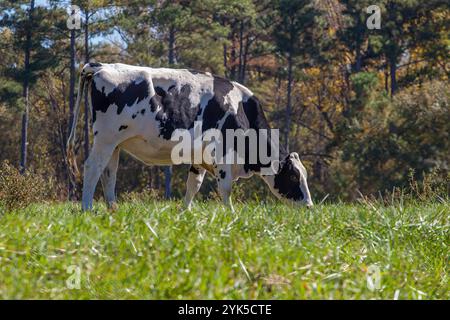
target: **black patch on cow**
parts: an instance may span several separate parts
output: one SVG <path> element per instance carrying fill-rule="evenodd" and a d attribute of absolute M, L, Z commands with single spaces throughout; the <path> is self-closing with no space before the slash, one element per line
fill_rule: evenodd
<path fill-rule="evenodd" d="M 256 97 L 252 96 L 246 101 L 242 103 L 242 106 L 246 117 L 247 117 L 250 128 L 257 129 L 271 129 L 265 116 L 261 105 L 259 101 Z"/>
<path fill-rule="evenodd" d="M 298 201 L 302 200 L 304 197 L 303 193 L 300 187 L 300 173 L 289 158 L 289 155 L 282 163 L 281 167 L 279 171 L 275 176 L 274 181 L 274 188 L 277 189 L 280 194 L 286 198 L 291 200 Z"/>
<path fill-rule="evenodd" d="M 162 108 L 156 113 L 156 119 L 160 124 L 160 136 L 169 141 L 173 132 L 177 129 L 188 129 L 193 127 L 198 111 L 199 106 L 195 107 L 191 107 L 191 103 L 189 98 L 191 91 L 191 86 L 187 84 L 182 86 L 179 92 L 176 87 L 172 86 L 166 91 L 159 87 L 155 88 L 156 95 L 151 98 L 150 103 L 152 112 L 156 112 L 158 105 Z"/>
<path fill-rule="evenodd" d="M 113 91 L 106 95 L 104 86 L 99 90 L 94 80 L 91 89 L 91 93 L 93 109 L 93 122 L 96 122 L 96 112 L 99 111 L 106 113 L 110 105 L 115 104 L 117 105 L 117 114 L 120 114 L 126 106 L 132 106 L 136 103 L 138 103 L 148 97 L 149 93 L 149 86 L 147 80 L 141 80 L 138 84 L 136 81 L 126 84 L 122 84 L 115 88 Z"/>
<path fill-rule="evenodd" d="M 146 111 L 145 109 L 142 109 L 141 112 L 142 115 L 144 115 Z"/>
<path fill-rule="evenodd" d="M 242 107 L 246 118 L 248 122 L 249 128 L 253 129 L 257 131 L 261 129 L 267 129 L 267 145 L 266 149 L 268 153 L 268 157 L 272 155 L 270 153 L 271 149 L 270 147 L 272 143 L 270 127 L 263 110 L 261 105 L 259 101 L 256 97 L 252 96 L 246 101 L 242 103 Z M 250 164 L 248 152 L 246 152 L 246 158 L 245 162 L 244 169 L 247 172 L 251 171 L 255 172 L 259 172 L 263 167 L 268 167 L 271 165 L 270 163 L 266 164 L 261 162 L 259 156 L 259 144 L 260 134 L 257 135 L 258 139 L 257 149 L 258 155 L 258 160 L 256 164 Z M 279 159 L 283 159 L 287 157 L 287 153 L 283 146 L 280 143 L 279 148 Z"/>
<path fill-rule="evenodd" d="M 98 131 L 95 131 L 94 134 L 95 137 L 98 133 Z"/>
<path fill-rule="evenodd" d="M 150 109 L 152 113 L 156 111 L 161 104 L 161 97 L 159 95 L 155 94 L 154 96 L 150 98 Z M 141 109 L 141 114 L 143 114 L 142 111 Z M 144 112 L 145 114 L 145 111 Z"/>
<path fill-rule="evenodd" d="M 223 157 L 226 157 L 227 153 L 231 152 L 236 149 L 237 143 L 237 138 L 235 138 L 233 143 L 229 143 L 228 142 L 229 146 L 227 144 L 227 139 L 226 130 L 228 129 L 235 130 L 239 128 L 245 129 L 238 125 L 237 118 L 234 114 L 229 114 L 224 121 L 221 128 L 222 137 Z"/>
<path fill-rule="evenodd" d="M 202 132 L 204 132 L 208 130 L 213 128 L 217 128 L 218 126 L 219 121 L 224 117 L 227 109 L 226 108 L 223 104 L 219 104 L 215 96 L 208 101 L 208 102 L 204 109 L 202 119 Z"/>
<path fill-rule="evenodd" d="M 107 167 L 105 170 L 106 177 L 107 176 L 109 179 L 110 175 L 110 171 Z"/>
<path fill-rule="evenodd" d="M 198 174 L 200 173 L 198 169 L 193 166 L 191 166 L 189 170 L 191 172 L 196 175 L 200 175 Z"/>
<path fill-rule="evenodd" d="M 221 180 L 222 178 L 223 180 L 226 176 L 226 172 L 224 170 L 220 170 L 219 172 Z"/>
<path fill-rule="evenodd" d="M 158 86 L 159 87 L 154 87 L 155 93 L 161 97 L 162 98 L 164 98 L 166 95 L 166 91 L 160 87 Z"/>
<path fill-rule="evenodd" d="M 133 114 L 132 117 L 132 119 L 135 119 L 137 115 L 138 114 Z"/>
<path fill-rule="evenodd" d="M 127 129 L 129 127 L 126 125 L 122 125 L 119 127 L 119 131 Z"/>
<path fill-rule="evenodd" d="M 229 105 L 225 104 L 225 97 L 233 88 L 233 84 L 229 80 L 220 77 L 214 76 L 213 85 L 214 95 L 208 102 L 203 112 L 202 125 L 202 132 L 206 131 L 213 128 L 218 128 L 218 124 L 230 107 Z"/>
<path fill-rule="evenodd" d="M 223 140 L 223 155 L 226 156 L 227 152 L 238 151 L 237 143 L 237 139 L 236 137 L 227 150 L 227 144 L 226 129 L 235 129 L 250 130 L 255 130 L 257 139 L 256 148 L 250 148 L 250 139 L 248 135 L 245 139 L 244 155 L 239 155 L 244 158 L 244 171 L 260 172 L 261 168 L 266 167 L 270 167 L 272 163 L 262 163 L 259 154 L 259 140 L 261 137 L 259 133 L 259 129 L 266 129 L 268 138 L 266 149 L 269 157 L 273 155 L 270 154 L 270 145 L 272 144 L 271 137 L 270 127 L 266 119 L 259 101 L 254 97 L 250 97 L 247 101 L 238 103 L 239 104 L 236 116 L 230 113 L 224 121 L 221 129 Z M 279 155 L 280 159 L 284 158 L 287 154 L 280 144 Z M 256 150 L 256 163 L 249 163 L 254 158 L 249 155 L 251 150 Z"/>

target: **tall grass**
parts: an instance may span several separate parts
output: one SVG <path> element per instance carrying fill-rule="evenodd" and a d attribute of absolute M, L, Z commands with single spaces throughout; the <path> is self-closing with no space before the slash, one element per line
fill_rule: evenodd
<path fill-rule="evenodd" d="M 121 204 L 117 213 L 108 212 L 102 203 L 97 204 L 93 212 L 81 213 L 75 204 L 34 205 L 3 214 L 0 219 L 0 298 L 149 299 L 371 299 L 449 299 L 448 248 L 449 240 L 449 202 L 445 200 L 417 203 L 397 201 L 394 205 L 365 199 L 358 204 L 321 204 L 311 210 L 288 207 L 277 203 L 249 202 L 236 205 L 236 213 L 231 213 L 215 201 L 197 202 L 191 212 L 182 211 L 182 203 L 137 199 Z M 379 286 L 375 288 L 367 284 L 374 267 L 379 271 Z M 73 286 L 79 273 L 79 289 Z"/>

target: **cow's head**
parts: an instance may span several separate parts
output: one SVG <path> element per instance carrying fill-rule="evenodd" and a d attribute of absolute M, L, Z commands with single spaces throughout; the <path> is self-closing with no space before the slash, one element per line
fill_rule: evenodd
<path fill-rule="evenodd" d="M 300 205 L 304 205 L 311 207 L 313 204 L 310 194 L 307 182 L 307 173 L 305 168 L 300 160 L 299 156 L 296 152 L 292 152 L 284 159 L 280 161 L 277 173 L 272 176 L 267 176 L 265 180 L 269 185 L 273 193 L 280 199 L 286 202 L 292 203 Z"/>

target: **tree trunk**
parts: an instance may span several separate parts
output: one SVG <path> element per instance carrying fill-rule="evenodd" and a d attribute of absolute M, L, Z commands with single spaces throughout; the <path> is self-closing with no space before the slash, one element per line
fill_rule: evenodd
<path fill-rule="evenodd" d="M 171 26 L 169 32 L 169 51 L 168 55 L 169 65 L 172 66 L 175 64 L 175 35 L 176 31 L 174 26 Z M 168 199 L 171 197 L 171 188 L 172 170 L 172 166 L 165 166 L 164 168 L 165 186 L 165 198 Z"/>
<path fill-rule="evenodd" d="M 321 154 L 325 153 L 325 150 L 323 150 L 325 131 L 325 122 L 327 122 L 330 127 L 330 123 L 326 121 L 325 114 L 324 116 L 324 112 L 320 111 L 323 110 L 322 107 L 321 102 L 322 104 L 321 98 L 319 92 L 318 94 L 318 102 L 317 107 L 320 112 L 321 112 L 324 119 L 322 119 L 324 120 L 319 122 L 319 130 L 320 134 L 318 137 L 318 143 L 315 144 L 314 148 L 314 152 L 317 154 Z M 314 176 L 317 180 L 318 181 L 322 183 L 323 179 L 323 168 L 322 164 L 321 157 L 316 157 L 314 161 L 313 168 Z"/>
<path fill-rule="evenodd" d="M 224 42 L 223 47 L 223 57 L 224 73 L 225 77 L 228 77 L 228 73 L 227 56 L 227 46 Z"/>
<path fill-rule="evenodd" d="M 69 136 L 72 129 L 72 124 L 74 116 L 75 94 L 75 79 L 76 81 L 75 60 L 76 49 L 75 42 L 75 31 L 73 28 L 70 32 L 70 74 L 69 97 L 69 121 L 68 134 Z"/>
<path fill-rule="evenodd" d="M 231 43 L 230 62 L 231 65 L 230 70 L 230 77 L 232 80 L 236 80 L 236 46 L 234 30 L 232 30 L 231 35 Z M 231 27 L 234 28 L 234 27 L 235 26 Z"/>
<path fill-rule="evenodd" d="M 356 40 L 355 53 L 356 58 L 355 59 L 354 70 L 352 70 L 352 73 L 357 73 L 361 71 L 362 67 L 362 59 L 361 48 L 363 39 L 363 35 L 358 32 L 358 36 Z"/>
<path fill-rule="evenodd" d="M 176 63 L 175 58 L 175 30 L 174 26 L 171 26 L 169 32 L 169 48 L 168 59 L 169 65 L 172 65 Z"/>
<path fill-rule="evenodd" d="M 170 199 L 171 197 L 171 188 L 172 170 L 172 166 L 166 166 L 164 171 L 165 181 L 165 199 Z"/>
<path fill-rule="evenodd" d="M 223 59 L 224 73 L 225 77 L 227 77 L 229 76 L 228 71 L 227 51 L 227 47 L 226 43 L 223 43 Z M 226 25 L 226 19 L 223 19 L 222 23 L 221 24 L 224 28 Z"/>
<path fill-rule="evenodd" d="M 85 105 L 84 112 L 84 160 L 86 161 L 89 155 L 89 119 L 89 109 L 88 96 L 87 94 L 85 95 L 84 104 Z M 89 54 L 90 56 L 89 47 L 89 12 L 87 7 L 85 10 L 84 39 L 85 53 L 85 63 L 89 63 Z"/>
<path fill-rule="evenodd" d="M 290 133 L 291 113 L 292 105 L 291 106 L 292 100 L 292 68 L 293 70 L 292 52 L 289 52 L 288 57 L 288 75 L 287 96 L 286 115 L 285 123 L 286 121 L 285 134 L 285 143 L 286 151 L 289 152 L 289 145 L 290 141 L 289 137 Z"/>
<path fill-rule="evenodd" d="M 33 15 L 35 7 L 35 1 L 31 0 L 30 5 L 28 21 L 28 25 L 26 37 L 24 69 L 23 92 L 23 97 L 25 101 L 25 109 L 22 118 L 21 141 L 21 150 L 20 171 L 23 175 L 27 167 L 27 155 L 28 137 L 29 109 L 29 91 L 30 69 L 30 60 L 31 50 L 32 42 L 31 44 L 32 33 Z"/>
<path fill-rule="evenodd" d="M 359 43 L 358 44 L 356 50 L 356 54 L 355 71 L 354 69 L 355 73 L 356 73 L 360 72 L 362 67 L 362 60 L 361 51 Z"/>
<path fill-rule="evenodd" d="M 243 37 L 244 25 L 244 21 L 241 21 L 240 23 L 239 36 L 239 58 L 238 77 L 238 82 L 242 83 L 243 75 Z"/>
<path fill-rule="evenodd" d="M 246 76 L 247 62 L 248 58 L 248 54 L 250 43 L 250 42 L 247 36 L 245 47 L 243 55 L 243 59 L 242 76 L 241 83 L 244 84 L 245 84 Z"/>
<path fill-rule="evenodd" d="M 154 166 L 153 169 L 153 178 L 154 186 L 153 184 L 154 189 L 158 190 L 159 192 L 160 187 L 160 183 L 159 168 L 158 166 Z"/>
<path fill-rule="evenodd" d="M 390 71 L 391 89 L 391 96 L 392 98 L 395 94 L 397 90 L 397 83 L 396 72 L 397 70 L 396 59 L 395 57 L 391 57 L 389 60 L 390 66 Z"/>
<path fill-rule="evenodd" d="M 386 93 L 390 92 L 389 91 L 389 87 L 388 80 L 389 76 L 388 67 L 388 61 L 386 57 L 385 61 L 384 72 L 384 84 Z"/>
<path fill-rule="evenodd" d="M 75 93 L 75 76 L 76 78 L 75 63 L 76 48 L 75 43 L 75 31 L 73 28 L 70 32 L 70 75 L 69 98 L 69 122 L 67 135 L 66 140 L 70 134 L 72 127 L 73 122 L 74 118 Z M 73 198 L 75 191 L 75 180 L 71 172 L 69 164 L 67 165 L 68 193 L 69 199 Z M 66 163 L 68 160 L 66 154 Z"/>

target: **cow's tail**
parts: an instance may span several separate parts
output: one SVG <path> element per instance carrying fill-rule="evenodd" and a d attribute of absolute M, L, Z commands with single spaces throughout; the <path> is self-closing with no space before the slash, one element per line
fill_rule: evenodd
<path fill-rule="evenodd" d="M 68 163 L 76 177 L 79 176 L 79 171 L 76 163 L 76 159 L 74 151 L 75 142 L 76 138 L 76 131 L 77 123 L 80 111 L 80 108 L 82 97 L 86 90 L 87 85 L 92 78 L 92 74 L 94 73 L 94 69 L 88 62 L 83 68 L 80 75 L 78 87 L 78 92 L 76 102 L 74 107 L 73 114 L 72 122 L 70 125 L 71 129 L 67 144 L 66 151 Z"/>

